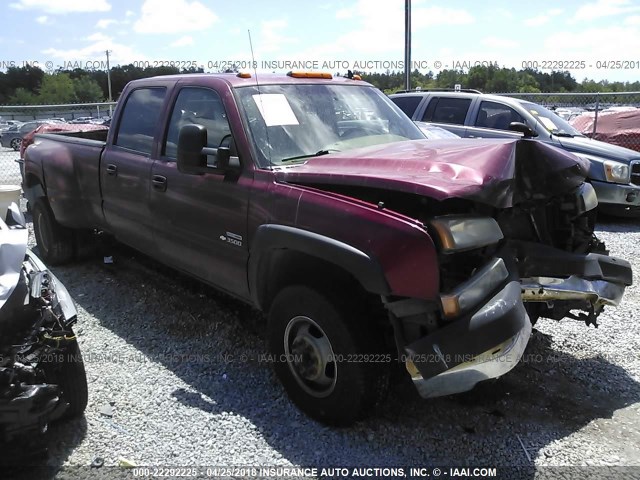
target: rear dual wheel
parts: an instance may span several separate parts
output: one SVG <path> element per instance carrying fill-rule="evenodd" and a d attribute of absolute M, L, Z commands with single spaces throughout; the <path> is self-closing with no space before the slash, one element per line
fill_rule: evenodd
<path fill-rule="evenodd" d="M 34 231 L 41 258 L 50 265 L 58 265 L 67 263 L 76 258 L 86 258 L 96 252 L 95 243 L 92 232 L 88 230 L 79 230 L 67 228 L 59 224 L 46 198 L 41 196 L 34 204 L 32 212 Z"/>

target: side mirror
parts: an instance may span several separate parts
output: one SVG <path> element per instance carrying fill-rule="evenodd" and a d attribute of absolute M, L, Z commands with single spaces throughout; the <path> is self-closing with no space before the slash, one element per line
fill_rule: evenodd
<path fill-rule="evenodd" d="M 177 165 L 178 169 L 181 173 L 194 174 L 202 174 L 207 165 L 206 156 L 203 151 L 207 144 L 207 132 L 206 128 L 200 125 L 193 124 L 184 126 L 180 129 L 177 150 Z"/>
<path fill-rule="evenodd" d="M 521 122 L 511 122 L 509 125 L 509 130 L 522 133 L 524 134 L 524 138 L 532 138 L 538 136 L 538 134 L 532 130 L 529 126 Z"/>
<path fill-rule="evenodd" d="M 215 148 L 207 147 L 207 131 L 204 126 L 195 124 L 183 126 L 179 133 L 177 152 L 177 165 L 178 169 L 181 173 L 202 175 L 204 173 L 225 173 L 240 170 L 240 161 L 238 157 L 232 155 L 230 147 L 221 147 Z M 207 162 L 207 156 L 211 156 L 215 158 L 215 163 L 209 165 Z"/>

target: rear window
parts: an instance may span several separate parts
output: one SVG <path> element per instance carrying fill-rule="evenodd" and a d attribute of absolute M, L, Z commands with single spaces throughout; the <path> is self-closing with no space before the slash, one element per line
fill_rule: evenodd
<path fill-rule="evenodd" d="M 423 121 L 450 124 L 464 125 L 465 120 L 471 103 L 471 99 L 463 98 L 456 98 L 436 97 L 431 100 L 422 119 Z"/>
<path fill-rule="evenodd" d="M 116 136 L 115 145 L 145 154 L 151 154 L 154 136 L 161 112 L 166 89 L 154 87 L 155 88 L 141 88 L 133 91 L 127 99 L 120 122 Z"/>
<path fill-rule="evenodd" d="M 419 96 L 400 96 L 391 98 L 391 99 L 405 114 L 411 118 L 415 112 L 423 97 Z"/>

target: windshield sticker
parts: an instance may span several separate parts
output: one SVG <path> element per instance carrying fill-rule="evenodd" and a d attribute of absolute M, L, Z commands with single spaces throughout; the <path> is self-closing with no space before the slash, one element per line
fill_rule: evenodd
<path fill-rule="evenodd" d="M 534 115 L 539 115 L 539 113 L 535 110 L 531 109 L 530 112 Z"/>
<path fill-rule="evenodd" d="M 295 125 L 299 125 L 297 118 L 284 94 L 254 94 L 252 96 L 264 120 L 267 127 L 274 126 Z"/>
<path fill-rule="evenodd" d="M 538 116 L 538 118 L 545 128 L 550 131 L 557 130 L 558 128 L 553 122 L 553 121 L 546 117 L 542 116 Z"/>

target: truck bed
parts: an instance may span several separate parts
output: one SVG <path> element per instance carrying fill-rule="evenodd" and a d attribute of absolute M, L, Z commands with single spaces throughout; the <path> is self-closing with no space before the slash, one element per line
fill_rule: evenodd
<path fill-rule="evenodd" d="M 103 216 L 101 204 L 99 167 L 103 151 L 105 147 L 108 130 L 94 130 L 81 132 L 65 132 L 36 134 L 33 145 L 29 146 L 25 155 L 30 160 L 25 163 L 23 186 L 27 199 L 31 202 L 37 198 L 38 193 L 31 179 L 43 178 L 48 196 L 57 200 L 51 203 L 52 210 L 61 223 L 74 228 L 84 228 L 88 225 L 99 226 L 103 224 Z"/>

